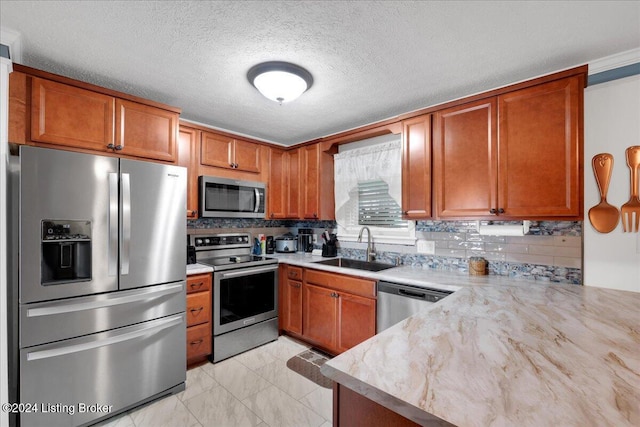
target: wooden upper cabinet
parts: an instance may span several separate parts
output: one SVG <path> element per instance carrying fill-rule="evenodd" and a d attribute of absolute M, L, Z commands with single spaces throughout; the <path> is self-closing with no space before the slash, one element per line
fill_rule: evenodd
<path fill-rule="evenodd" d="M 300 147 L 298 152 L 300 157 L 298 165 L 300 169 L 299 192 L 296 193 L 296 189 L 291 188 L 291 197 L 295 197 L 297 193 L 301 196 L 299 204 L 301 211 L 299 217 L 302 219 L 317 219 L 330 220 L 335 219 L 333 181 L 333 158 L 331 154 L 322 151 L 320 143 Z"/>
<path fill-rule="evenodd" d="M 240 140 L 227 136 L 210 132 L 202 132 L 201 153 L 201 163 L 204 165 L 256 173 L 260 173 L 260 146 L 251 142 Z"/>
<path fill-rule="evenodd" d="M 288 178 L 284 163 L 285 151 L 271 148 L 269 155 L 268 199 L 268 207 L 269 211 L 267 217 L 274 219 L 286 218 L 286 198 Z"/>
<path fill-rule="evenodd" d="M 110 151 L 109 145 L 114 143 L 114 120 L 115 98 L 110 96 L 44 79 L 33 77 L 31 89 L 31 140 L 65 146 L 100 151 Z"/>
<path fill-rule="evenodd" d="M 269 201 L 269 208 L 268 217 L 274 219 L 285 219 L 287 218 L 296 219 L 300 217 L 299 205 L 301 184 L 300 179 L 300 149 L 286 151 L 278 149 L 270 149 L 269 172 L 269 189 L 268 193 Z"/>
<path fill-rule="evenodd" d="M 431 115 L 429 114 L 404 121 L 403 128 L 402 200 L 402 208 L 404 217 L 408 219 L 419 219 L 431 217 Z"/>
<path fill-rule="evenodd" d="M 187 168 L 187 218 L 198 218 L 198 176 L 197 161 L 199 136 L 200 131 L 187 127 L 179 126 L 178 149 L 178 165 L 183 166 Z"/>
<path fill-rule="evenodd" d="M 303 194 L 302 203 L 303 208 L 302 213 L 302 217 L 306 219 L 318 219 L 320 216 L 319 212 L 320 208 L 320 155 L 319 144 L 313 144 L 301 148 L 301 152 L 303 168 L 304 184 L 302 187 Z"/>
<path fill-rule="evenodd" d="M 200 162 L 205 165 L 224 168 L 233 168 L 233 147 L 234 139 L 229 137 L 209 132 L 202 132 L 201 141 L 201 153 Z"/>
<path fill-rule="evenodd" d="M 116 135 L 115 142 L 116 150 L 128 155 L 171 162 L 176 162 L 176 143 L 178 127 L 179 114 L 174 112 L 126 100 L 116 99 Z"/>
<path fill-rule="evenodd" d="M 582 135 L 583 95 L 584 77 L 580 75 L 512 92 L 498 97 L 499 133 L 499 172 L 498 177 L 499 209 L 504 209 L 504 216 L 525 218 L 536 217 L 582 217 L 582 185 L 581 181 Z"/>
<path fill-rule="evenodd" d="M 434 190 L 436 198 L 436 217 L 443 218 L 530 219 L 574 218 L 582 219 L 582 195 L 581 172 L 582 143 L 583 77 L 578 75 L 529 87 L 493 97 L 435 112 L 434 137 Z"/>
<path fill-rule="evenodd" d="M 306 180 L 301 171 L 301 149 L 296 149 L 285 152 L 285 163 L 288 169 L 285 177 L 287 181 L 286 210 L 286 218 L 300 218 L 301 216 L 300 208 L 301 202 L 301 190 L 306 184 Z"/>
<path fill-rule="evenodd" d="M 260 171 L 260 145 L 241 140 L 235 140 L 234 149 L 234 160 L 236 169 L 248 172 L 259 173 Z"/>
<path fill-rule="evenodd" d="M 491 209 L 497 208 L 497 150 L 497 128 L 496 123 L 497 111 L 495 98 L 492 98 L 439 111 L 434 115 L 433 170 L 436 217 L 464 217 L 489 215 Z"/>

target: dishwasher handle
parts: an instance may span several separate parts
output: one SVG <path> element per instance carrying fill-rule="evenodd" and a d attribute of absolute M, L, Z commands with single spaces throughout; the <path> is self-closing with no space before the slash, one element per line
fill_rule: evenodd
<path fill-rule="evenodd" d="M 427 288 L 421 288 L 402 285 L 386 282 L 378 282 L 378 293 L 388 293 L 410 298 L 417 299 L 434 303 L 451 294 L 451 292 L 431 289 Z"/>

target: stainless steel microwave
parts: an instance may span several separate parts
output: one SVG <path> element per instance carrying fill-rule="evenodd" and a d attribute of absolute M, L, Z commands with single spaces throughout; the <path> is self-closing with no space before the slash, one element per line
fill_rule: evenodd
<path fill-rule="evenodd" d="M 248 218 L 265 218 L 266 191 L 265 183 L 259 182 L 245 181 L 207 176 L 199 176 L 199 201 L 200 217 L 207 217 Z"/>

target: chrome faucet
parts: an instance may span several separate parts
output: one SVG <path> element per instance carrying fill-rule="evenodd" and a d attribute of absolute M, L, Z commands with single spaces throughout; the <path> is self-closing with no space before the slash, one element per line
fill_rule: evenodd
<path fill-rule="evenodd" d="M 371 232 L 369 228 L 365 226 L 360 229 L 358 238 L 358 242 L 362 242 L 362 235 L 364 231 L 365 230 L 366 230 L 368 235 L 367 246 L 366 258 L 368 262 L 370 262 L 374 261 L 375 257 L 375 252 L 373 246 Z"/>

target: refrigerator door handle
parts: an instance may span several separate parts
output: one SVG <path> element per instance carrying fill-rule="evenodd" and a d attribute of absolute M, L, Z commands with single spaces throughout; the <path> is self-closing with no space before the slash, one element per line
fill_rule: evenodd
<path fill-rule="evenodd" d="M 118 250 L 118 173 L 108 173 L 109 195 L 108 226 L 108 276 L 117 276 Z"/>
<path fill-rule="evenodd" d="M 30 318 L 34 317 L 47 316 L 59 314 L 98 309 L 137 302 L 147 302 L 168 295 L 184 292 L 184 282 L 171 284 L 151 287 L 133 291 L 123 291 L 110 295 L 106 298 L 97 299 L 93 297 L 89 297 L 70 303 L 66 301 L 57 301 L 46 303 L 41 306 L 27 309 L 26 316 Z"/>
<path fill-rule="evenodd" d="M 129 273 L 130 254 L 131 232 L 131 198 L 130 175 L 129 173 L 121 173 L 122 185 L 122 232 L 121 265 L 121 275 L 128 275 Z"/>
<path fill-rule="evenodd" d="M 255 203 L 254 212 L 258 212 L 260 206 L 260 202 L 261 196 L 259 190 L 256 188 L 254 189 L 255 193 Z"/>
<path fill-rule="evenodd" d="M 27 353 L 27 360 L 29 361 L 57 357 L 65 355 L 93 349 L 132 340 L 141 337 L 156 334 L 161 331 L 180 324 L 184 322 L 183 314 L 157 321 L 150 322 L 150 324 L 137 327 L 137 330 L 122 333 L 103 339 L 97 339 L 93 341 L 76 344 L 58 346 L 50 349 L 30 352 Z"/>

